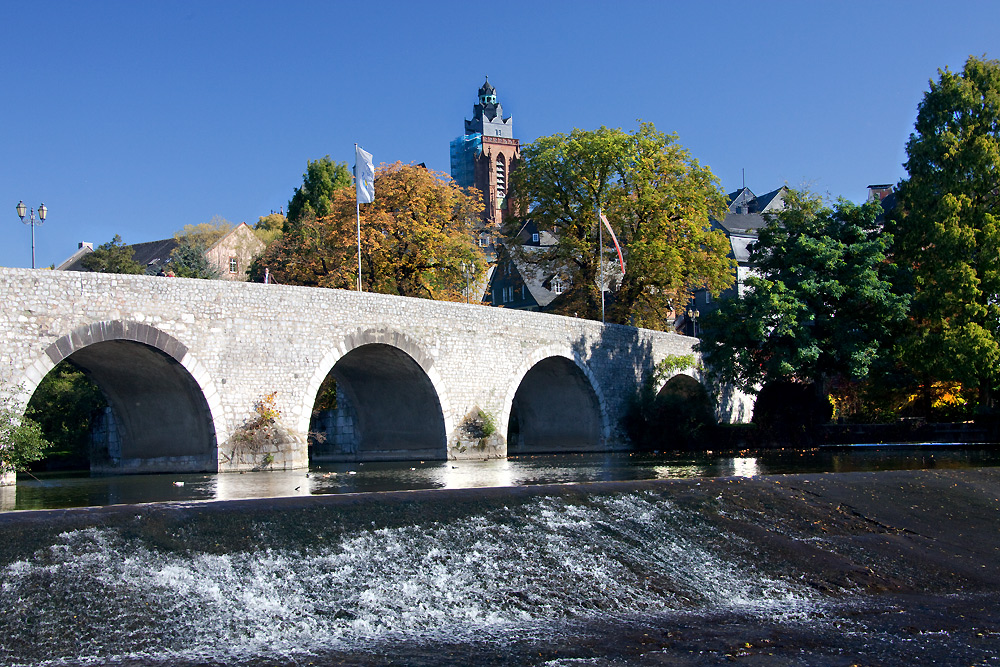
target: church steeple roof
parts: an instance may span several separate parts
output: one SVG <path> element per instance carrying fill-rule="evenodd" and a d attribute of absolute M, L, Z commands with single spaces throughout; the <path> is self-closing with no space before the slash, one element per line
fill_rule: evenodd
<path fill-rule="evenodd" d="M 498 104 L 497 103 L 496 89 L 489 83 L 487 75 L 485 82 L 478 91 L 479 104 L 485 107 Z"/>
<path fill-rule="evenodd" d="M 496 90 L 487 77 L 479 89 L 477 102 L 473 108 L 473 119 L 465 121 L 466 135 L 477 133 L 494 137 L 513 138 L 511 117 L 504 118 L 502 106 L 497 100 Z"/>

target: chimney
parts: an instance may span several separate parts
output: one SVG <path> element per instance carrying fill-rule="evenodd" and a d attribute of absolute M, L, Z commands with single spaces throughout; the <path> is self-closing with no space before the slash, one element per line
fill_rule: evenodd
<path fill-rule="evenodd" d="M 887 196 L 893 192 L 893 184 L 872 184 L 867 186 L 869 192 L 867 202 L 877 201 L 881 202 Z"/>

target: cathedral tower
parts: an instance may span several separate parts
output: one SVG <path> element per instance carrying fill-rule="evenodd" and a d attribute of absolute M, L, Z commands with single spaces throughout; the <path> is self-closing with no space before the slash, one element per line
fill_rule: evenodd
<path fill-rule="evenodd" d="M 494 87 L 490 84 L 488 78 L 478 91 L 478 101 L 474 107 L 472 120 L 465 120 L 465 134 L 451 142 L 451 175 L 460 186 L 475 187 L 482 193 L 485 206 L 480 234 L 480 243 L 492 258 L 494 251 L 495 237 L 508 210 L 506 199 L 510 173 L 516 166 L 520 156 L 518 140 L 513 137 L 512 117 L 505 118 Z"/>

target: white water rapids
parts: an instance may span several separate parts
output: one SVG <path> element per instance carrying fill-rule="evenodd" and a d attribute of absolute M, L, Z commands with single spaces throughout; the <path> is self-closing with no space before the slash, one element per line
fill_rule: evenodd
<path fill-rule="evenodd" d="M 808 620 L 822 603 L 818 594 L 789 580 L 771 578 L 757 571 L 742 544 L 732 536 L 705 536 L 691 514 L 659 495 L 635 493 L 573 500 L 543 497 L 442 522 L 431 519 L 412 525 L 344 531 L 315 527 L 300 543 L 220 553 L 162 549 L 124 535 L 119 529 L 93 528 L 64 532 L 53 545 L 1 570 L 0 607 L 5 611 L 0 642 L 0 662 L 21 665 L 188 663 L 203 661 L 230 665 L 260 659 L 297 659 L 332 650 L 375 650 L 386 641 L 422 642 L 480 640 L 517 633 L 556 633 L 563 624 L 594 619 L 629 618 L 672 611 L 719 609 L 791 623 Z"/>

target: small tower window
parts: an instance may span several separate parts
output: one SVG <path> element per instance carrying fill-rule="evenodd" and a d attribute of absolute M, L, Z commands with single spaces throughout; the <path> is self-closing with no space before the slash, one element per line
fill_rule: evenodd
<path fill-rule="evenodd" d="M 236 257 L 229 257 L 229 272 L 235 274 L 238 270 L 238 261 Z"/>

